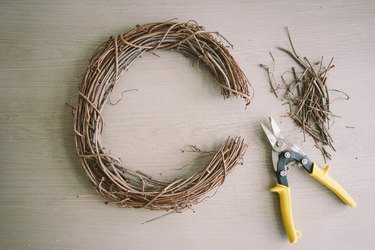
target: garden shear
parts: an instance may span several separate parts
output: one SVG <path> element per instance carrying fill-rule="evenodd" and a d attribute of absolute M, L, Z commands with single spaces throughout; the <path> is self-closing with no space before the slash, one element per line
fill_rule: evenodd
<path fill-rule="evenodd" d="M 345 191 L 343 187 L 328 175 L 329 166 L 327 166 L 323 169 L 317 166 L 317 164 L 309 159 L 304 152 L 295 145 L 288 143 L 282 135 L 279 128 L 274 119 L 271 117 L 269 118 L 272 132 L 263 124 L 261 122 L 260 124 L 272 147 L 272 160 L 278 184 L 269 191 L 279 193 L 281 212 L 285 229 L 287 233 L 290 242 L 293 244 L 302 236 L 300 231 L 295 229 L 292 214 L 291 204 L 290 187 L 288 186 L 287 173 L 288 170 L 291 165 L 296 165 L 301 166 L 312 176 L 332 191 L 346 204 L 352 207 L 356 207 L 356 203 L 352 197 Z"/>

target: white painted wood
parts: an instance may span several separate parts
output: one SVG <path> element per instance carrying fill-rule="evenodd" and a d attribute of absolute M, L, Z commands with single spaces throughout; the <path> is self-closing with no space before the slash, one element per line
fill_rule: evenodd
<path fill-rule="evenodd" d="M 337 151 L 333 155 L 331 175 L 344 185 L 358 202 L 356 210 L 345 206 L 328 190 L 299 170 L 292 171 L 290 176 L 295 224 L 304 234 L 294 249 L 375 249 L 375 220 L 374 177 L 374 129 L 375 3 L 370 1 L 125 1 L 1 1 L 0 8 L 0 245 L 2 249 L 291 249 L 282 226 L 277 196 L 267 191 L 275 184 L 270 157 L 270 150 L 258 124 L 272 114 L 279 121 L 284 132 L 318 162 L 323 164 L 323 160 L 311 141 L 303 142 L 303 136 L 285 115 L 287 109 L 270 93 L 265 73 L 258 67 L 258 63 L 270 63 L 269 50 L 273 52 L 277 60 L 277 73 L 285 72 L 292 61 L 274 48 L 288 45 L 284 27 L 289 26 L 298 52 L 314 59 L 335 57 L 336 68 L 330 73 L 329 82 L 331 88 L 341 89 L 350 95 L 350 101 L 337 100 L 333 106 L 335 113 L 343 117 L 336 120 L 332 131 Z M 250 107 L 246 111 L 241 100 L 223 100 L 207 72 L 200 72 L 184 57 L 171 53 L 160 53 L 160 58 L 148 55 L 137 61 L 114 92 L 112 98 L 117 101 L 122 90 L 137 88 L 138 92 L 131 92 L 116 106 L 107 106 L 105 111 L 106 125 L 104 139 L 109 148 L 132 166 L 162 178 L 189 174 L 189 167 L 181 172 L 171 170 L 182 166 L 195 158 L 195 154 L 181 153 L 180 149 L 191 143 L 208 150 L 214 149 L 229 136 L 241 135 L 251 144 L 242 165 L 230 175 L 214 197 L 194 207 L 193 211 L 168 216 L 148 224 L 140 224 L 163 213 L 140 209 L 121 209 L 113 205 L 106 205 L 94 193 L 89 182 L 81 170 L 74 149 L 71 111 L 64 103 L 73 101 L 76 96 L 79 79 L 96 47 L 110 36 L 127 30 L 137 24 L 165 20 L 176 16 L 182 21 L 195 19 L 209 30 L 219 31 L 235 45 L 232 52 L 255 88 L 255 96 Z"/>

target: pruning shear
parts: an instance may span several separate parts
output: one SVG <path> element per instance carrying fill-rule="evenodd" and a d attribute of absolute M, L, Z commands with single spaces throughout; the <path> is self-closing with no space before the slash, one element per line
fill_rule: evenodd
<path fill-rule="evenodd" d="M 356 207 L 356 203 L 352 197 L 346 192 L 344 188 L 331 177 L 328 175 L 329 165 L 322 169 L 323 168 L 318 167 L 316 163 L 311 161 L 302 150 L 297 147 L 297 146 L 286 141 L 274 119 L 271 117 L 269 118 L 272 132 L 263 124 L 261 122 L 260 124 L 272 147 L 272 160 L 278 184 L 269 191 L 279 193 L 281 212 L 285 229 L 287 233 L 290 242 L 294 244 L 302 235 L 300 231 L 295 229 L 292 215 L 291 202 L 290 187 L 288 186 L 287 173 L 289 166 L 294 165 L 302 166 L 309 174 L 335 193 L 344 203 L 352 207 Z"/>

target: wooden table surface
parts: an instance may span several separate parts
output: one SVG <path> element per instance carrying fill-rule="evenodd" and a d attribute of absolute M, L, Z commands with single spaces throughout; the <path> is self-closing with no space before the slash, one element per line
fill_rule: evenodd
<path fill-rule="evenodd" d="M 374 132 L 375 100 L 374 96 L 375 40 L 375 1 L 369 1 L 141 1 L 0 1 L 0 249 L 363 249 L 375 249 L 375 201 Z M 244 158 L 244 166 L 238 166 L 215 195 L 181 214 L 172 214 L 147 224 L 141 224 L 164 213 L 142 209 L 120 208 L 113 204 L 107 204 L 96 195 L 81 168 L 75 151 L 71 110 L 65 103 L 75 103 L 79 81 L 94 50 L 112 35 L 124 32 L 138 24 L 167 20 L 175 16 L 181 21 L 194 19 L 211 31 L 218 31 L 234 44 L 233 54 L 254 87 L 255 96 L 247 110 L 242 99 L 223 100 L 218 87 L 206 71 L 197 69 L 190 60 L 171 52 L 160 52 L 158 57 L 150 54 L 138 59 L 121 80 L 111 96 L 113 102 L 119 99 L 123 90 L 135 89 L 139 91 L 127 92 L 123 100 L 116 105 L 107 105 L 104 114 L 106 121 L 103 138 L 106 147 L 133 167 L 163 179 L 192 174 L 192 168 L 177 169 L 200 156 L 196 153 L 180 153 L 189 143 L 205 150 L 214 150 L 230 136 L 243 136 L 250 145 Z M 277 46 L 289 47 L 284 26 L 289 26 L 297 51 L 313 60 L 334 58 L 335 67 L 328 77 L 329 88 L 342 90 L 351 97 L 346 101 L 340 93 L 333 92 L 332 110 L 340 118 L 335 118 L 331 131 L 337 151 L 332 153 L 331 173 L 359 203 L 355 209 L 346 206 L 328 190 L 299 169 L 293 169 L 289 175 L 295 224 L 304 234 L 295 246 L 290 246 L 283 228 L 277 195 L 268 191 L 276 182 L 273 171 L 269 147 L 259 125 L 271 115 L 278 121 L 286 136 L 301 147 L 314 160 L 323 165 L 323 159 L 310 138 L 304 141 L 302 133 L 286 115 L 288 107 L 271 94 L 265 72 L 259 67 L 260 63 L 272 63 L 267 51 L 272 51 L 276 60 L 276 76 L 284 72 L 294 63 L 286 55 L 276 49 Z"/>

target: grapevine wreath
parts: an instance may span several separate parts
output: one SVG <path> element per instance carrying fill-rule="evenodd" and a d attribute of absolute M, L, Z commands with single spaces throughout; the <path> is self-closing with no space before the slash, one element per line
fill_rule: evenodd
<path fill-rule="evenodd" d="M 214 79 L 220 87 L 222 95 L 226 98 L 232 96 L 241 97 L 245 100 L 247 105 L 250 103 L 252 92 L 250 84 L 243 72 L 233 58 L 224 44 L 232 46 L 228 41 L 217 32 L 208 32 L 194 21 L 179 23 L 172 21 L 139 25 L 128 32 L 109 39 L 99 47 L 92 57 L 79 87 L 78 103 L 74 111 L 75 121 L 74 125 L 76 149 L 83 169 L 99 194 L 110 202 L 114 202 L 123 207 L 142 207 L 157 210 L 171 210 L 179 211 L 201 201 L 209 192 L 218 187 L 224 182 L 225 178 L 242 159 L 247 147 L 246 143 L 239 137 L 228 139 L 225 144 L 217 152 L 213 153 L 213 157 L 205 168 L 189 177 L 168 182 L 156 180 L 139 171 L 124 164 L 121 160 L 104 149 L 101 138 L 104 124 L 103 109 L 112 91 L 118 80 L 134 60 L 146 52 L 152 52 L 159 49 L 179 52 L 184 55 L 207 66 Z"/>

